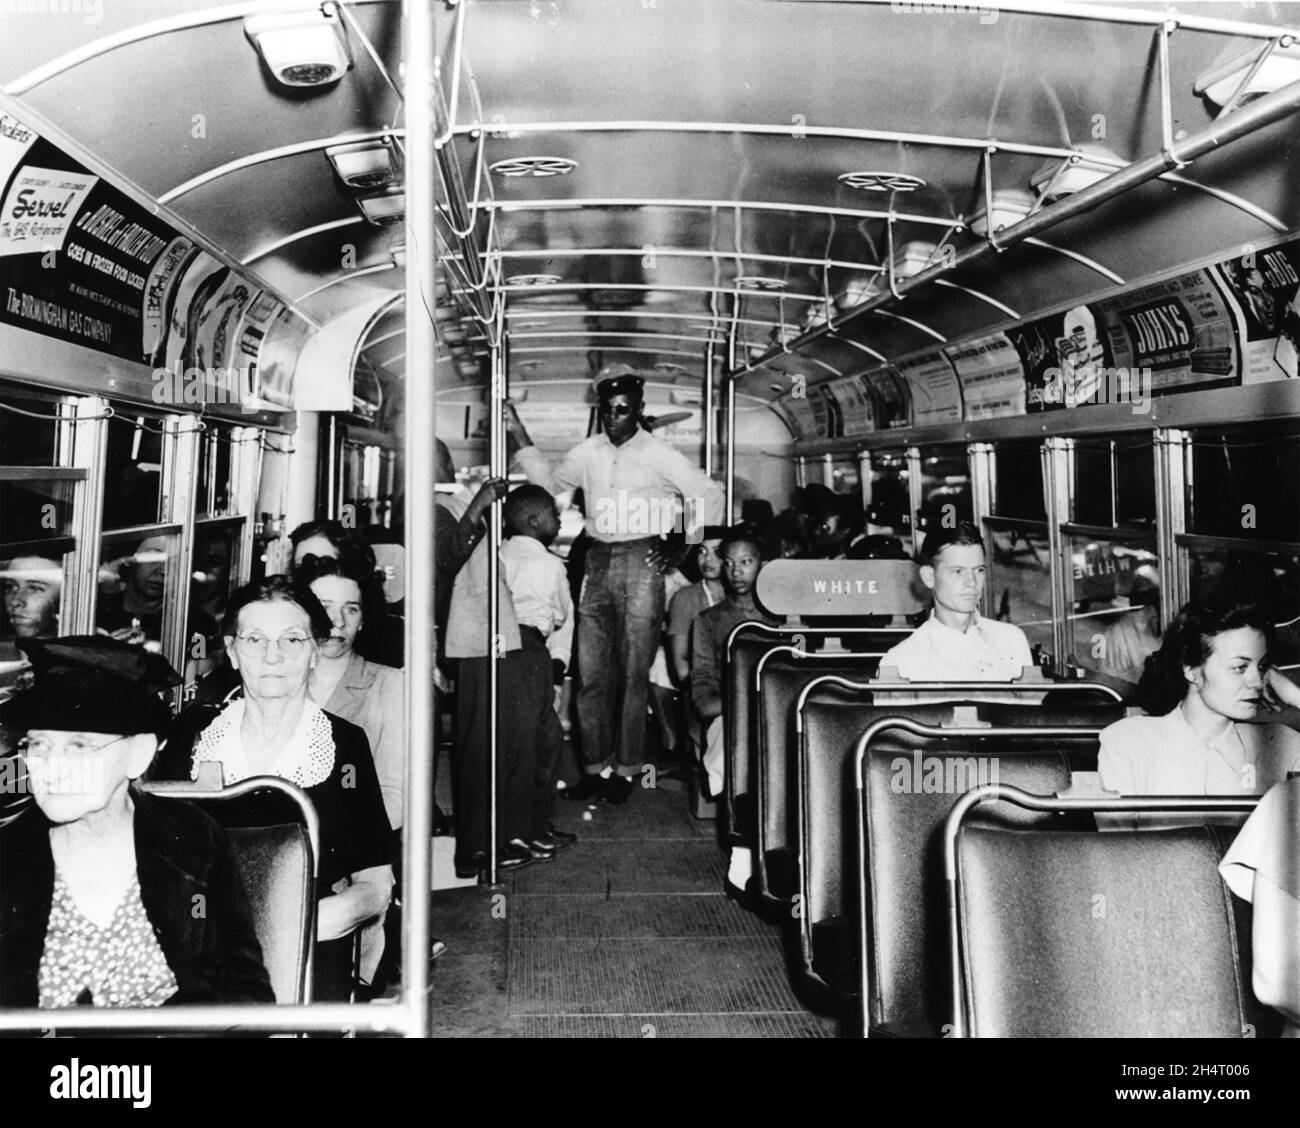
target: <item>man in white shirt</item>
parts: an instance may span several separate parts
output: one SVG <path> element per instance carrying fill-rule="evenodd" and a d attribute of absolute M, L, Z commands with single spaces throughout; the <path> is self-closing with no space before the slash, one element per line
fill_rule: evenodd
<path fill-rule="evenodd" d="M 547 550 L 560 530 L 560 516 L 553 497 L 537 485 L 522 485 L 509 494 L 502 514 L 508 536 L 498 553 L 520 630 L 522 657 L 519 697 L 507 704 L 520 718 L 518 733 L 526 747 L 522 760 L 533 765 L 529 827 L 525 842 L 531 849 L 556 850 L 571 845 L 577 837 L 553 826 L 556 777 L 564 736 L 554 705 L 553 685 L 562 680 L 571 650 L 574 625 L 574 611 L 564 562 Z"/>
<path fill-rule="evenodd" d="M 977 612 L 987 575 L 983 542 L 978 530 L 964 521 L 952 528 L 940 528 L 928 534 L 921 553 L 920 579 L 933 594 L 934 604 L 930 618 L 906 639 L 888 651 L 881 660 L 882 671 L 893 666 L 903 678 L 916 681 L 960 681 L 973 680 L 1006 681 L 1019 677 L 1025 668 L 1035 665 L 1023 630 L 1010 624 L 984 618 Z"/>
<path fill-rule="evenodd" d="M 581 487 L 585 495 L 586 529 L 592 539 L 578 619 L 578 719 L 585 778 L 568 792 L 570 798 L 624 803 L 630 795 L 643 760 L 649 673 L 665 618 L 660 539 L 675 529 L 722 524 L 725 499 L 722 488 L 669 444 L 642 428 L 643 380 L 624 364 L 603 369 L 597 382 L 598 410 L 604 431 L 574 446 L 553 468 L 536 449 L 510 403 L 506 408 L 506 426 L 518 449 L 514 466 L 552 494 Z"/>

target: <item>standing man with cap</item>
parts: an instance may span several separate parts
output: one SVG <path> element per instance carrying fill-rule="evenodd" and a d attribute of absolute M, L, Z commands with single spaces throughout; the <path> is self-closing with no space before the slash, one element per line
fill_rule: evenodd
<path fill-rule="evenodd" d="M 628 366 L 616 363 L 600 371 L 596 385 L 602 433 L 586 439 L 568 452 L 554 467 L 537 451 L 509 401 L 504 412 L 507 429 L 517 448 L 514 467 L 553 494 L 582 487 L 585 497 L 586 529 L 592 540 L 578 615 L 578 718 L 585 778 L 568 793 L 573 799 L 627 802 L 643 760 L 649 670 L 662 633 L 665 603 L 660 542 L 673 528 L 723 524 L 725 504 L 723 489 L 673 447 L 641 426 L 644 381 Z"/>

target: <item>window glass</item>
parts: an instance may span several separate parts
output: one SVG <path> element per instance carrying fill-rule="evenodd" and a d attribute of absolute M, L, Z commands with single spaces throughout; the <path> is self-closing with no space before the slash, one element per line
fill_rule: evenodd
<path fill-rule="evenodd" d="M 1156 554 L 1146 545 L 1072 537 L 1068 539 L 1071 564 L 1069 576 L 1071 659 L 1076 665 L 1137 684 L 1147 656 L 1159 648 L 1161 635 L 1160 608 L 1161 579 Z"/>
<path fill-rule="evenodd" d="M 1193 545 L 1180 548 L 1187 555 L 1191 599 L 1196 600 L 1217 596 L 1231 596 L 1265 605 L 1277 629 L 1277 651 L 1273 659 L 1276 664 L 1290 665 L 1300 662 L 1300 625 L 1295 621 L 1300 614 L 1300 553 L 1261 553 Z"/>
<path fill-rule="evenodd" d="M 1052 652 L 1052 611 L 1049 544 L 1046 530 L 1032 527 L 1004 528 L 988 522 L 987 538 L 992 547 L 992 557 L 988 563 L 988 586 L 994 618 L 1016 624 L 1023 629 L 1032 648 L 1039 644 L 1048 655 Z"/>
<path fill-rule="evenodd" d="M 196 510 L 199 517 L 217 517 L 228 516 L 234 514 L 232 483 L 233 447 L 231 430 L 209 423 L 207 428 L 200 437 L 199 474 Z"/>
<path fill-rule="evenodd" d="M 158 533 L 141 538 L 104 537 L 101 549 L 96 610 L 96 627 L 99 632 L 161 652 L 166 607 L 176 599 L 179 577 L 178 536 L 168 533 Z"/>
<path fill-rule="evenodd" d="M 108 430 L 103 527 L 108 530 L 155 523 L 160 520 L 163 439 L 160 422 L 156 418 L 125 414 L 130 409 L 118 407 L 119 413 L 108 421 Z"/>
<path fill-rule="evenodd" d="M 967 456 L 964 447 L 952 448 L 934 448 L 922 451 L 922 507 L 918 519 L 919 530 L 923 537 L 935 528 L 953 528 L 957 522 L 970 522 L 974 516 Z"/>
<path fill-rule="evenodd" d="M 5 465 L 31 467 L 56 465 L 56 443 L 57 425 L 53 418 L 43 418 L 57 414 L 59 404 L 56 399 L 24 395 L 4 387 L 0 392 L 0 462 Z"/>
<path fill-rule="evenodd" d="M 830 489 L 837 494 L 860 494 L 861 486 L 859 464 L 856 456 L 848 458 L 837 458 L 832 465 L 832 477 Z"/>
<path fill-rule="evenodd" d="M 994 509 L 996 515 L 1042 521 L 1046 519 L 1040 449 L 1037 444 L 1013 443 L 998 447 L 995 453 L 996 485 Z"/>
<path fill-rule="evenodd" d="M 1300 437 L 1294 429 L 1264 431 L 1258 427 L 1230 428 L 1215 432 L 1197 431 L 1190 450 L 1190 495 L 1188 509 L 1188 531 L 1202 535 L 1300 542 Z"/>
<path fill-rule="evenodd" d="M 1115 472 L 1115 526 L 1122 528 L 1154 529 L 1156 520 L 1156 497 L 1154 471 L 1153 446 L 1149 435 L 1123 437 L 1116 440 L 1114 460 Z"/>
<path fill-rule="evenodd" d="M 31 470 L 14 470 L 14 476 L 0 476 L 0 544 L 24 544 L 70 536 L 76 482 L 65 478 L 33 476 Z"/>
<path fill-rule="evenodd" d="M 871 477 L 871 503 L 868 509 L 868 533 L 890 535 L 902 538 L 910 538 L 912 530 L 910 509 L 909 476 L 906 455 L 901 451 L 873 452 L 870 457 Z"/>

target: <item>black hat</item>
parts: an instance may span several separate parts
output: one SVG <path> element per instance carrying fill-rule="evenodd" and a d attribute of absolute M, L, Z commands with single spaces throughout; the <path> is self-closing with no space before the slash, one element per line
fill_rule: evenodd
<path fill-rule="evenodd" d="M 170 709 L 160 695 L 183 681 L 165 659 L 139 646 L 100 636 L 74 636 L 50 640 L 20 639 L 16 644 L 32 663 L 33 685 L 9 699 L 0 710 L 0 724 L 16 732 L 36 729 L 128 735 L 150 732 L 163 737 L 170 723 Z"/>
<path fill-rule="evenodd" d="M 699 541 L 704 542 L 712 540 L 723 540 L 729 531 L 729 527 L 724 525 L 706 525 L 700 531 Z"/>
<path fill-rule="evenodd" d="M 616 363 L 607 366 L 598 373 L 596 380 L 596 389 L 599 399 L 605 400 L 617 395 L 625 395 L 631 398 L 643 399 L 644 380 L 629 365 Z"/>

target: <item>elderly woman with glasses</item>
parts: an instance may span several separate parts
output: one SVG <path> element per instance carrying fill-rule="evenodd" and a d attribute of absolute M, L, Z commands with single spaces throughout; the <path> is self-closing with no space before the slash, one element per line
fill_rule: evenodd
<path fill-rule="evenodd" d="M 275 1002 L 244 890 L 223 829 L 191 803 L 141 793 L 134 785 L 153 758 L 171 714 L 159 695 L 181 681 L 163 658 L 120 641 L 92 636 L 20 642 L 32 665 L 32 684 L 3 704 L 0 722 L 9 733 L 22 736 L 19 759 L 0 759 L 0 778 L 22 779 L 21 795 L 35 798 L 6 806 L 0 825 L 0 1006 L 58 1008 L 84 1005 L 115 1007 L 189 1003 Z"/>
<path fill-rule="evenodd" d="M 277 576 L 245 585 L 232 598 L 223 623 L 227 651 L 242 683 L 242 692 L 218 711 L 210 706 L 189 710 L 178 721 L 156 773 L 162 778 L 196 778 L 203 762 L 220 763 L 225 784 L 260 775 L 277 775 L 302 787 L 314 803 L 320 820 L 321 852 L 318 868 L 318 911 L 314 998 L 339 1001 L 350 996 L 353 932 L 388 909 L 393 883 L 394 842 L 368 742 L 362 729 L 322 710 L 308 696 L 309 677 L 320 659 L 320 645 L 331 637 L 331 622 L 311 590 L 296 589 L 286 577 Z M 257 821 L 269 817 L 263 810 L 249 813 Z"/>

